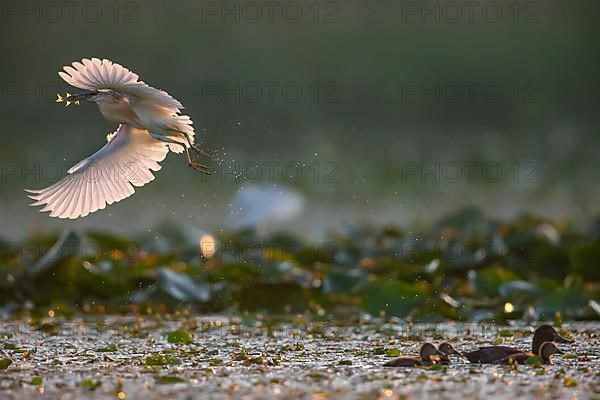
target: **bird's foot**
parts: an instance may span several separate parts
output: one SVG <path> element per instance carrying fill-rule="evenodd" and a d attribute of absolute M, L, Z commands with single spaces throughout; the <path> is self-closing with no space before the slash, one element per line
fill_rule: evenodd
<path fill-rule="evenodd" d="M 192 168 L 198 171 L 208 175 L 213 175 L 214 173 L 214 171 L 209 167 L 205 165 L 197 163 L 198 162 L 189 162 L 188 165 Z"/>
<path fill-rule="evenodd" d="M 215 154 L 214 153 L 210 153 L 206 151 L 201 149 L 198 144 L 194 144 L 193 146 L 192 144 L 192 148 L 197 155 L 203 157 L 204 157 L 210 160 L 217 160 L 217 158 Z"/>

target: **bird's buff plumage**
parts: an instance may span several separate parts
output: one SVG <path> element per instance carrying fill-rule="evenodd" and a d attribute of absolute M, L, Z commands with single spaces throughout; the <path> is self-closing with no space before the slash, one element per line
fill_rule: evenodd
<path fill-rule="evenodd" d="M 45 206 L 39 211 L 50 212 L 51 217 L 77 219 L 131 196 L 135 191 L 134 187 L 140 187 L 155 179 L 153 173 L 161 169 L 160 162 L 164 160 L 169 150 L 178 153 L 185 151 L 189 165 L 205 173 L 207 168 L 192 161 L 189 155 L 189 149 L 202 153 L 194 143 L 194 132 L 190 117 L 180 114 L 183 105 L 164 91 L 154 88 L 139 80 L 139 76 L 119 64 L 103 59 L 91 58 L 65 67 L 58 75 L 69 84 L 82 92 L 58 97 L 57 102 L 76 104 L 83 100 L 96 102 L 103 116 L 108 120 L 119 124 L 117 131 L 107 136 L 108 143 L 96 153 L 80 162 L 68 171 L 69 175 L 60 181 L 42 190 L 27 190 L 34 202 L 31 206 Z"/>

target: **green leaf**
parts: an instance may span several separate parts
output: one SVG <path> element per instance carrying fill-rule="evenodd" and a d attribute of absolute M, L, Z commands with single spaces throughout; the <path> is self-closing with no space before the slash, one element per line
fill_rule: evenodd
<path fill-rule="evenodd" d="M 400 355 L 400 350 L 396 348 L 392 348 L 388 350 L 387 349 L 386 356 L 391 357 L 399 357 Z"/>
<path fill-rule="evenodd" d="M 31 385 L 37 386 L 41 385 L 43 380 L 41 376 L 33 376 L 30 382 Z"/>
<path fill-rule="evenodd" d="M 181 360 L 175 357 L 171 356 L 158 354 L 154 354 L 145 358 L 144 363 L 145 365 L 150 366 L 178 365 L 181 364 Z"/>
<path fill-rule="evenodd" d="M 536 309 L 544 313 L 553 314 L 557 311 L 560 311 L 562 316 L 567 316 L 572 313 L 578 313 L 585 309 L 589 303 L 589 299 L 582 282 L 574 280 L 567 286 L 559 286 L 549 290 L 539 298 L 536 305 Z"/>
<path fill-rule="evenodd" d="M 96 380 L 87 379 L 83 379 L 85 380 L 80 381 L 79 386 L 86 389 L 90 390 L 94 390 L 100 386 L 101 386 L 101 382 Z"/>
<path fill-rule="evenodd" d="M 586 281 L 600 281 L 600 241 L 595 241 L 578 246 L 571 252 L 571 272 L 581 275 Z"/>
<path fill-rule="evenodd" d="M 483 212 L 478 208 L 470 206 L 462 209 L 453 214 L 447 216 L 442 219 L 436 224 L 440 229 L 445 228 L 451 228 L 457 230 L 469 240 L 473 238 L 489 234 L 493 228 L 492 222 L 484 216 Z"/>
<path fill-rule="evenodd" d="M 38 332 L 39 331 L 44 332 L 50 335 L 58 335 L 58 327 L 56 324 L 52 323 L 43 323 L 37 327 Z"/>
<path fill-rule="evenodd" d="M 568 272 L 569 264 L 569 252 L 564 248 L 547 244 L 536 249 L 532 259 L 532 269 L 536 270 L 545 277 L 560 280 L 564 279 Z"/>
<path fill-rule="evenodd" d="M 371 284 L 364 294 L 363 308 L 373 315 L 378 315 L 382 311 L 389 316 L 406 317 L 413 309 L 424 304 L 427 300 L 427 295 L 413 286 L 407 283 L 399 281 L 390 281 L 380 282 L 382 281 Z"/>
<path fill-rule="evenodd" d="M 175 343 L 190 344 L 192 343 L 192 339 L 190 334 L 186 331 L 182 329 L 179 329 L 169 333 L 167 340 L 170 343 Z"/>
<path fill-rule="evenodd" d="M 507 329 L 502 329 L 499 331 L 499 335 L 502 337 L 511 337 L 513 336 L 513 332 Z"/>
<path fill-rule="evenodd" d="M 543 359 L 538 356 L 532 356 L 528 358 L 526 362 L 528 365 L 535 366 L 539 366 L 543 365 Z"/>
<path fill-rule="evenodd" d="M 8 358 L 0 358 L 0 370 L 6 369 L 12 364 L 12 360 Z"/>
<path fill-rule="evenodd" d="M 185 380 L 179 377 L 173 376 L 157 376 L 159 377 L 155 377 L 155 382 L 158 384 L 172 384 L 185 382 Z"/>
<path fill-rule="evenodd" d="M 498 295 L 500 286 L 504 283 L 517 280 L 518 278 L 514 273 L 504 268 L 497 267 L 493 268 L 489 268 L 482 270 L 476 271 L 472 280 L 474 286 L 477 292 L 486 296 L 493 297 Z"/>
<path fill-rule="evenodd" d="M 373 354 L 378 355 L 382 355 L 387 354 L 387 350 L 386 349 L 382 347 L 378 347 L 373 350 Z"/>
<path fill-rule="evenodd" d="M 247 355 L 245 351 L 243 349 L 241 352 L 235 355 L 234 354 L 233 360 L 236 361 L 243 361 L 247 359 Z"/>
<path fill-rule="evenodd" d="M 96 352 L 106 353 L 104 352 L 116 352 L 118 349 L 117 345 L 113 344 L 110 345 L 106 347 L 98 348 L 97 347 Z"/>
<path fill-rule="evenodd" d="M 324 277 L 323 284 L 323 291 L 326 293 L 347 292 L 357 287 L 361 282 L 366 281 L 368 274 L 363 269 L 355 268 L 334 268 Z"/>
<path fill-rule="evenodd" d="M 572 378 L 568 377 L 564 379 L 564 387 L 575 387 L 577 386 L 577 382 Z"/>
<path fill-rule="evenodd" d="M 259 357 L 249 357 L 244 360 L 244 365 L 248 366 L 249 365 L 255 364 L 256 365 L 262 365 L 264 364 L 264 360 L 262 357 L 258 356 Z"/>
<path fill-rule="evenodd" d="M 446 366 L 442 364 L 436 363 L 437 364 L 433 364 L 428 367 L 429 370 L 434 370 L 432 371 L 441 370 L 445 370 L 446 368 Z"/>

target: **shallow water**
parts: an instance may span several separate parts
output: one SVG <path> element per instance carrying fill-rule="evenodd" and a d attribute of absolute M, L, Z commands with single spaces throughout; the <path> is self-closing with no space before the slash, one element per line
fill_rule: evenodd
<path fill-rule="evenodd" d="M 262 316 L 240 318 L 223 316 L 195 317 L 181 315 L 177 317 L 86 316 L 69 319 L 47 318 L 41 321 L 23 320 L 3 320 L 1 327 L 3 342 L 2 356 L 14 361 L 8 368 L 0 371 L 0 397 L 4 399 L 40 398 L 100 398 L 113 397 L 130 399 L 187 398 L 302 398 L 307 399 L 420 398 L 503 399 L 524 398 L 591 399 L 600 397 L 600 322 L 566 323 L 562 326 L 574 336 L 576 344 L 560 346 L 567 354 L 553 357 L 554 364 L 540 367 L 520 366 L 516 369 L 504 366 L 470 364 L 455 358 L 451 366 L 410 369 L 383 368 L 381 364 L 397 353 L 415 356 L 419 342 L 450 340 L 459 351 L 471 349 L 484 344 L 502 343 L 529 349 L 533 328 L 523 323 L 505 326 L 459 323 L 410 325 L 400 321 L 312 322 L 299 318 L 285 322 L 268 322 Z M 191 335 L 191 343 L 169 343 L 169 333 L 182 328 Z M 187 334 L 173 334 L 170 341 L 187 341 Z"/>

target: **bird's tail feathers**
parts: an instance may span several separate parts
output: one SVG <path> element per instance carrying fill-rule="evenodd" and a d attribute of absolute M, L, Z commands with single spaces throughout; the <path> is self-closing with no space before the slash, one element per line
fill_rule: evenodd
<path fill-rule="evenodd" d="M 176 121 L 177 131 L 181 132 L 187 135 L 187 136 L 190 141 L 193 145 L 195 141 L 194 138 L 195 134 L 193 126 L 193 122 L 188 115 L 180 115 L 176 117 Z"/>
<path fill-rule="evenodd" d="M 170 143 L 169 148 L 172 152 L 177 153 L 181 153 L 184 151 L 184 147 L 189 148 L 195 144 L 195 134 L 193 126 L 192 127 L 193 122 L 188 115 L 176 115 L 175 118 L 175 127 L 171 129 L 182 135 L 185 135 L 185 137 L 170 137 L 174 140 L 181 143 L 181 145 L 177 144 Z"/>

